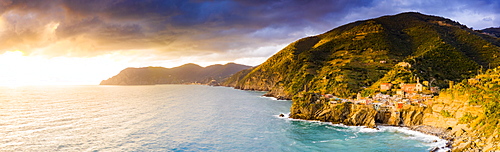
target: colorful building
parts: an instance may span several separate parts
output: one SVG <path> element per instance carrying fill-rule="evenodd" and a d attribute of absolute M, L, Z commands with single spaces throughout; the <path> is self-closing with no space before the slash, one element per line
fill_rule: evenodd
<path fill-rule="evenodd" d="M 401 89 L 406 93 L 414 93 L 423 91 L 423 85 L 419 82 L 419 78 L 417 76 L 417 83 L 407 84 L 403 84 L 401 85 Z"/>

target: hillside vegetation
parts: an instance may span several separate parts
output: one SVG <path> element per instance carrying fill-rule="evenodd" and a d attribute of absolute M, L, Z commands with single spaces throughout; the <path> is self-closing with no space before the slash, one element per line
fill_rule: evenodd
<path fill-rule="evenodd" d="M 500 67 L 494 69 L 490 69 L 483 73 L 481 73 L 475 77 L 464 81 L 455 85 L 451 88 L 442 91 L 432 106 L 433 113 L 427 115 L 424 124 L 446 128 L 452 128 L 451 132 L 455 138 L 454 145 L 454 151 L 474 151 L 480 149 L 484 151 L 496 151 L 500 150 L 500 129 L 499 131 L 500 120 Z"/>
<path fill-rule="evenodd" d="M 269 91 L 271 95 L 290 99 L 301 92 L 329 93 L 341 97 L 352 97 L 359 92 L 377 88 L 379 83 L 414 83 L 417 76 L 422 80 L 434 80 L 432 86 L 447 87 L 449 81 L 460 81 L 472 77 L 481 71 L 500 65 L 500 43 L 498 39 L 475 31 L 454 21 L 440 17 L 412 12 L 389 16 L 385 16 L 369 20 L 359 21 L 344 25 L 320 35 L 304 38 L 292 43 L 270 58 L 264 63 L 250 71 L 241 74 L 236 78 L 229 79 L 225 84 L 244 89 Z M 404 62 L 411 64 L 406 70 L 399 69 L 395 65 Z"/>
<path fill-rule="evenodd" d="M 472 79 L 463 82 L 456 85 L 452 88 L 445 91 L 450 94 L 466 94 L 468 97 L 467 101 L 469 105 L 474 106 L 478 106 L 483 108 L 484 112 L 478 115 L 464 115 L 462 119 L 462 123 L 472 122 L 476 121 L 477 122 L 470 125 L 487 136 L 494 135 L 498 136 L 500 133 L 497 126 L 500 125 L 500 67 L 488 70 L 484 73 L 480 74 Z"/>

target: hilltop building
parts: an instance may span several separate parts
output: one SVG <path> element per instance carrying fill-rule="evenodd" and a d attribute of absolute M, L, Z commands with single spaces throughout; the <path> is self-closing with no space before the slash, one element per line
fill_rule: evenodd
<path fill-rule="evenodd" d="M 386 91 L 391 89 L 392 88 L 392 84 L 390 83 L 381 83 L 380 86 L 380 91 Z"/>
<path fill-rule="evenodd" d="M 405 93 L 413 93 L 415 92 L 417 87 L 416 84 L 403 84 L 401 88 Z"/>

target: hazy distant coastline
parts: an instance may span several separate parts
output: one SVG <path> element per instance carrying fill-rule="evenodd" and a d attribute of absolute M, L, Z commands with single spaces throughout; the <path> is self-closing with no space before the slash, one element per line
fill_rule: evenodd
<path fill-rule="evenodd" d="M 177 67 L 172 68 L 156 67 L 128 68 L 123 70 L 118 74 L 108 79 L 101 82 L 100 85 L 144 85 L 167 84 L 198 84 L 219 85 L 223 81 L 237 72 L 252 67 L 240 64 L 230 63 L 223 65 L 218 64 L 205 67 L 190 63 L 192 64 L 187 64 Z"/>

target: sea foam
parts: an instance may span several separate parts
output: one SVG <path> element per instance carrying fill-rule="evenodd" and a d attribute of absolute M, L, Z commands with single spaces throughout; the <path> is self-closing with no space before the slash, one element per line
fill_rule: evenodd
<path fill-rule="evenodd" d="M 289 114 L 286 114 L 285 117 L 280 117 L 281 118 L 292 121 L 301 121 L 321 124 L 333 126 L 335 127 L 329 128 L 337 131 L 352 132 L 354 136 L 349 136 L 344 140 L 349 140 L 357 137 L 358 133 L 377 133 L 386 132 L 401 133 L 405 135 L 403 138 L 407 139 L 414 140 L 422 141 L 425 146 L 432 147 L 427 150 L 435 149 L 436 147 L 438 152 L 444 152 L 452 150 L 446 146 L 448 141 L 433 135 L 429 135 L 424 133 L 412 130 L 406 127 L 388 126 L 379 126 L 376 128 L 370 128 L 363 126 L 349 126 L 342 124 L 334 124 L 330 122 L 325 122 L 314 120 L 307 120 L 288 118 Z M 279 117 L 277 114 L 276 117 Z"/>

